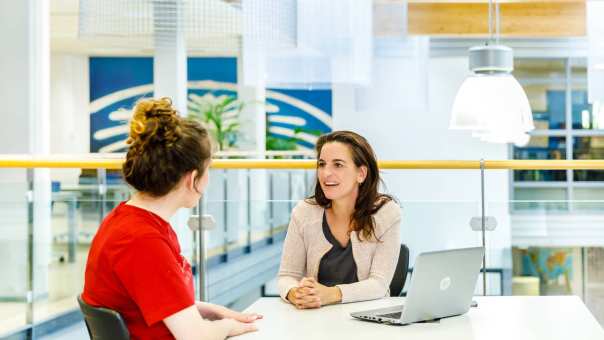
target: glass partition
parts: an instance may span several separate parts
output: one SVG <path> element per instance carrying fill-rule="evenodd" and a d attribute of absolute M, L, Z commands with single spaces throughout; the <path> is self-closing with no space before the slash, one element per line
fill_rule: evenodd
<path fill-rule="evenodd" d="M 67 175 L 53 169 L 44 182 L 44 171 L 37 174 L 22 169 L 10 170 L 2 169 L 0 173 L 4 179 L 0 201 L 0 271 L 0 336 L 20 328 L 40 324 L 77 310 L 76 296 L 82 291 L 85 265 L 90 245 L 103 217 L 120 202 L 128 199 L 131 190 L 120 180 L 108 182 L 98 172 L 85 183 L 80 181 L 82 169 Z M 573 201 L 565 199 L 565 187 L 532 188 L 528 185 L 516 189 L 516 200 L 508 200 L 510 171 L 492 171 L 486 170 L 485 213 L 496 229 L 485 232 L 487 295 L 537 295 L 570 294 L 580 296 L 595 316 L 602 322 L 604 314 L 601 307 L 604 293 L 600 288 L 604 283 L 601 265 L 604 261 L 604 232 L 603 225 L 604 198 L 598 199 L 602 189 L 597 187 L 573 188 Z M 171 222 L 179 238 L 183 254 L 192 263 L 197 293 L 209 301 L 237 308 L 239 301 L 261 286 L 265 296 L 277 294 L 274 283 L 292 208 L 314 190 L 314 170 L 212 169 L 209 185 L 198 209 L 180 212 Z M 482 245 L 480 173 L 475 170 L 384 170 L 385 186 L 380 189 L 396 197 L 401 207 L 401 241 L 410 248 L 410 279 L 418 253 L 430 251 Z M 206 225 L 202 234 L 188 222 L 191 214 L 211 215 L 214 222 Z M 478 278 L 475 294 L 483 295 L 482 274 Z M 31 244 L 28 240 L 28 231 L 33 231 Z M 31 269 L 33 281 L 27 276 Z"/>
<path fill-rule="evenodd" d="M 3 182 L 2 187 L 2 193 L 0 199 L 0 252 L 0 302 L 0 336 L 12 330 L 24 327 L 28 322 L 28 305 L 27 300 L 29 288 L 28 273 L 28 235 L 27 222 L 28 214 L 24 186 L 19 184 Z M 15 197 L 21 196 L 21 200 L 16 201 Z M 11 192 L 10 196 L 5 194 Z M 4 169 L 0 169 L 2 174 Z"/>

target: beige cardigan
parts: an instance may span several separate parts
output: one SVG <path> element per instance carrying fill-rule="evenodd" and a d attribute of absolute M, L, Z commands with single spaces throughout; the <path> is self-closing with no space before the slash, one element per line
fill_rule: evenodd
<path fill-rule="evenodd" d="M 375 234 L 382 242 L 359 240 L 356 232 L 351 233 L 352 250 L 357 269 L 358 283 L 337 285 L 341 290 L 343 303 L 381 298 L 389 295 L 389 287 L 397 264 L 400 248 L 400 232 L 401 210 L 397 203 L 392 201 L 387 203 L 374 214 Z M 313 277 L 317 280 L 320 260 L 333 247 L 324 236 L 322 229 L 322 221 L 324 209 L 319 206 L 300 201 L 293 210 L 287 234 L 284 243 L 278 279 L 278 285 L 280 296 L 285 300 L 290 289 L 296 287 L 303 277 Z"/>

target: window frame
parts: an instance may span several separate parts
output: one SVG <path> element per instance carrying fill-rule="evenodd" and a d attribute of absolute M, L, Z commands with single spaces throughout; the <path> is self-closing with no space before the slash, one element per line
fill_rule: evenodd
<path fill-rule="evenodd" d="M 575 137 L 604 137 L 604 129 L 573 129 L 572 104 L 572 93 L 576 88 L 576 82 L 581 80 L 574 79 L 572 71 L 573 66 L 582 65 L 575 62 L 587 59 L 582 57 L 567 56 L 567 57 L 523 58 L 517 59 L 562 60 L 564 64 L 565 118 L 564 129 L 550 129 L 534 130 L 530 132 L 531 136 L 565 137 L 565 160 L 574 160 L 574 151 Z M 551 212 L 560 213 L 573 213 L 578 212 L 572 201 L 574 200 L 574 189 L 578 188 L 599 189 L 604 188 L 604 181 L 574 181 L 574 170 L 566 169 L 566 181 L 516 181 L 514 177 L 515 170 L 510 171 L 510 191 L 512 196 L 512 200 L 517 200 L 517 195 L 516 190 L 526 188 L 565 188 L 565 199 L 569 202 L 566 209 L 554 210 Z M 516 213 L 529 213 L 532 211 L 540 211 L 540 209 L 516 209 L 514 204 L 511 204 L 511 212 Z M 514 159 L 514 146 L 510 144 L 509 149 L 509 155 L 510 159 Z M 594 210 L 579 210 L 578 211 L 588 213 L 592 213 L 596 212 L 604 214 L 604 210 L 600 211 Z"/>

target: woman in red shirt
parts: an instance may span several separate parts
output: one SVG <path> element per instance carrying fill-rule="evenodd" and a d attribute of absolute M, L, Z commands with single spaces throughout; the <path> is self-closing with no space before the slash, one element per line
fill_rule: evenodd
<path fill-rule="evenodd" d="M 83 300 L 90 305 L 106 307 L 119 312 L 126 322 L 132 339 L 220 339 L 256 330 L 253 322 L 262 316 L 255 314 L 242 314 L 217 305 L 195 301 L 192 272 L 188 261 L 182 256 L 177 237 L 168 221 L 180 208 L 193 208 L 197 203 L 209 180 L 209 166 L 211 158 L 211 144 L 206 130 L 197 123 L 180 118 L 167 98 L 139 101 L 134 109 L 128 142 L 130 146 L 122 169 L 125 180 L 137 191 L 130 200 L 119 205 L 103 221 L 92 243 L 86 268 Z"/>

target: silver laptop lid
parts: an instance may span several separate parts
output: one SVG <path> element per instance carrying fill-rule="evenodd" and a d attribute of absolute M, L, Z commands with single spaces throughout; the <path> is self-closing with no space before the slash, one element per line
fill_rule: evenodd
<path fill-rule="evenodd" d="M 463 314 L 469 310 L 480 270 L 484 251 L 482 247 L 457 249 L 423 253 L 417 257 L 401 319 L 401 323 L 409 323 Z"/>

